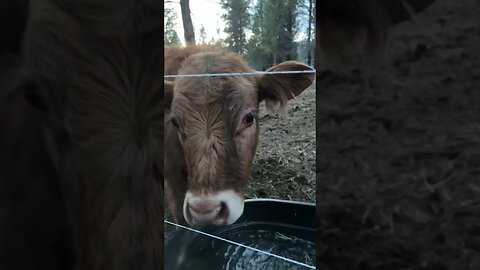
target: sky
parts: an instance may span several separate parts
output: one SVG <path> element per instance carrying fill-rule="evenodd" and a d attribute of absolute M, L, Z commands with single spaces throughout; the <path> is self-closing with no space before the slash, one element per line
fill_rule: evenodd
<path fill-rule="evenodd" d="M 209 40 L 213 37 L 218 40 L 217 28 L 220 28 L 220 37 L 223 38 L 225 37 L 223 30 L 224 26 L 223 20 L 221 19 L 221 15 L 223 11 L 220 5 L 220 0 L 190 0 L 190 7 L 192 19 L 194 25 L 195 35 L 196 39 L 198 39 L 201 26 L 203 24 L 206 30 L 207 40 Z M 165 7 L 173 7 L 177 14 L 177 19 L 176 23 L 177 27 L 177 34 L 182 42 L 184 42 L 184 38 L 183 23 L 182 21 L 180 5 L 178 1 L 171 1 L 175 3 L 165 3 Z"/>
<path fill-rule="evenodd" d="M 190 9 L 196 38 L 198 41 L 199 31 L 202 24 L 205 28 L 207 37 L 208 42 L 212 37 L 216 40 L 220 38 L 225 38 L 224 29 L 225 25 L 221 16 L 224 12 L 220 4 L 220 0 L 190 0 Z M 165 0 L 165 7 L 173 8 L 177 14 L 176 27 L 177 25 L 177 34 L 183 45 L 184 43 L 184 36 L 183 25 L 179 0 Z M 299 33 L 296 38 L 296 40 L 300 40 L 305 39 L 305 34 Z M 219 29 L 220 37 L 217 32 L 218 27 Z M 257 1 L 252 1 L 254 5 Z"/>

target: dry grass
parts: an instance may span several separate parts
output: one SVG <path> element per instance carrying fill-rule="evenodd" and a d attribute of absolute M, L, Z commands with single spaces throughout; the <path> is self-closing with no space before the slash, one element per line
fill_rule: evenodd
<path fill-rule="evenodd" d="M 315 147 L 315 89 L 313 85 L 289 104 L 286 117 L 278 114 L 269 116 L 261 103 L 260 138 L 251 179 L 246 191 L 246 198 L 272 198 L 288 200 L 315 202 L 315 158 L 316 154 Z"/>

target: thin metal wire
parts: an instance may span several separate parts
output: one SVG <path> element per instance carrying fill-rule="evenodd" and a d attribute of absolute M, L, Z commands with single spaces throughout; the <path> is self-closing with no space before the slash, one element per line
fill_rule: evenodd
<path fill-rule="evenodd" d="M 316 70 L 298 70 L 296 71 L 261 71 L 257 72 L 235 73 L 228 73 L 206 74 L 186 74 L 168 75 L 164 75 L 165 78 L 188 77 L 209 77 L 230 76 L 239 76 L 260 75 L 281 74 L 303 74 L 316 73 Z"/>
<path fill-rule="evenodd" d="M 271 253 L 266 251 L 261 250 L 239 243 L 223 238 L 210 234 L 191 228 L 165 220 L 164 221 L 165 223 L 187 230 L 188 230 L 213 238 L 223 241 L 252 250 L 258 252 L 263 253 L 270 256 L 283 260 L 311 269 L 316 269 L 316 267 L 300 262 Z"/>

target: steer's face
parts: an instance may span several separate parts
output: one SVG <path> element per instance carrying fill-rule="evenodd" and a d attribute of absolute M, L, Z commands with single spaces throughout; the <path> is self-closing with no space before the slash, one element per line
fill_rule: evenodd
<path fill-rule="evenodd" d="M 244 199 L 243 192 L 244 188 L 248 182 L 251 171 L 259 134 L 258 119 L 258 107 L 263 95 L 264 78 L 252 76 L 224 76 L 220 77 L 180 77 L 175 79 L 171 111 L 171 124 L 176 129 L 179 141 L 184 154 L 187 174 L 187 190 L 183 203 L 183 216 L 190 225 L 226 225 L 231 224 L 239 218 L 243 212 Z M 239 56 L 231 54 L 215 52 L 197 54 L 187 59 L 178 74 L 230 73 L 235 72 L 253 72 Z"/>

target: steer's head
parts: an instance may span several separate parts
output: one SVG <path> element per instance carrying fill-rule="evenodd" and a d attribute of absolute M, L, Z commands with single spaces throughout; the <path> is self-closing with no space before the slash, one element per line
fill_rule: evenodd
<path fill-rule="evenodd" d="M 259 102 L 265 100 L 268 107 L 284 107 L 289 99 L 293 98 L 312 84 L 314 77 L 313 73 L 304 74 L 201 77 L 177 77 L 174 82 L 165 82 L 166 95 L 173 95 L 171 103 L 166 106 L 170 108 L 170 116 L 166 127 L 176 129 L 180 148 L 178 152 L 183 152 L 188 181 L 183 206 L 183 216 L 190 225 L 229 225 L 236 221 L 243 213 L 244 197 L 243 192 L 250 175 L 259 134 L 258 115 Z M 222 52 L 206 52 L 187 57 L 178 74 L 230 73 L 237 72 L 255 72 L 240 57 L 234 54 Z M 273 67 L 268 71 L 311 70 L 309 66 L 293 61 L 288 61 Z"/>

